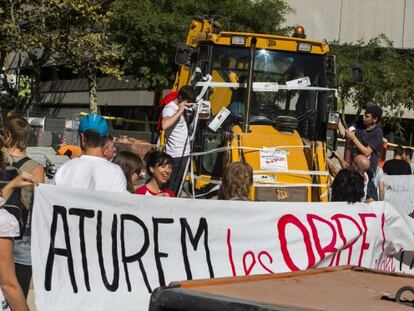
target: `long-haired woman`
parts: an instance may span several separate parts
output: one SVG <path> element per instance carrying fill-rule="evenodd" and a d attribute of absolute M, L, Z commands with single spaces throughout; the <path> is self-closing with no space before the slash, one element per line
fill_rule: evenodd
<path fill-rule="evenodd" d="M 112 162 L 120 166 L 124 173 L 127 181 L 127 190 L 133 194 L 135 190 L 134 187 L 138 180 L 143 166 L 143 162 L 141 158 L 136 154 L 130 151 L 124 150 L 117 153 Z"/>
<path fill-rule="evenodd" d="M 248 163 L 242 162 L 233 162 L 226 168 L 223 174 L 222 180 L 222 184 L 219 193 L 219 199 L 230 200 L 250 200 L 250 189 L 253 183 L 253 172 L 252 168 Z"/>

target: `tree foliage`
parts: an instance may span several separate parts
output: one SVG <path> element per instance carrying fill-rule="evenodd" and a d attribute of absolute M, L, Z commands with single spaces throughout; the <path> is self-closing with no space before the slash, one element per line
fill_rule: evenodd
<path fill-rule="evenodd" d="M 0 13 L 0 49 L 2 53 L 2 59 L 4 62 L 5 53 L 23 51 L 40 60 L 44 60 L 49 56 L 53 40 L 56 38 L 56 33 L 48 31 L 46 21 L 49 16 L 53 17 L 55 13 L 54 8 L 50 6 L 49 1 L 39 0 L 5 0 L 1 2 Z"/>
<path fill-rule="evenodd" d="M 53 47 L 53 43 L 57 36 L 55 32 L 48 30 L 47 19 L 53 19 L 56 13 L 55 8 L 49 4 L 49 1 L 41 0 L 3 0 L 0 5 L 0 65 L 2 69 L 5 65 L 6 57 L 11 53 L 20 53 L 18 66 L 30 66 L 30 89 L 29 96 L 23 98 L 19 95 L 19 91 L 12 89 L 8 83 L 7 79 L 3 79 L 3 84 L 8 92 L 4 97 L 2 102 L 6 100 L 19 106 L 22 106 L 32 102 L 38 102 L 40 97 L 40 75 L 41 67 L 49 61 L 52 54 Z M 26 60 L 25 64 L 21 63 Z"/>
<path fill-rule="evenodd" d="M 125 70 L 136 75 L 139 87 L 151 90 L 159 90 L 168 86 L 177 68 L 174 65 L 174 57 L 177 43 L 185 41 L 187 31 L 194 16 L 210 15 L 221 23 L 224 29 L 235 31 L 250 31 L 254 32 L 280 34 L 285 33 L 288 29 L 282 29 L 280 25 L 284 20 L 284 15 L 291 10 L 282 0 L 261 0 L 255 1 L 237 0 L 207 1 L 193 0 L 159 1 L 141 0 L 115 0 L 112 8 L 113 12 L 111 24 L 111 32 L 114 39 L 122 45 L 125 58 Z"/>
<path fill-rule="evenodd" d="M 331 51 L 337 55 L 337 59 L 340 76 L 340 97 L 343 102 L 351 103 L 360 111 L 369 104 L 378 104 L 384 109 L 386 117 L 386 121 L 393 124 L 399 131 L 399 121 L 405 110 L 414 108 L 414 86 L 411 79 L 414 75 L 414 52 L 409 50 L 398 50 L 394 48 L 391 41 L 384 35 L 379 35 L 366 43 L 362 41 L 352 44 L 338 44 L 338 42 L 329 42 Z M 353 85 L 351 77 L 351 68 L 355 63 L 359 63 L 363 65 L 364 69 L 364 82 L 359 85 Z"/>
<path fill-rule="evenodd" d="M 101 73 L 119 76 L 120 72 L 118 67 L 120 55 L 116 46 L 108 41 L 105 32 L 110 15 L 109 7 L 110 1 L 85 0 L 3 0 L 0 7 L 0 65 L 4 66 L 6 55 L 10 53 L 21 53 L 30 60 L 29 64 L 31 76 L 31 91 L 30 102 L 41 103 L 40 92 L 40 75 L 42 68 L 45 64 L 62 65 L 82 74 L 95 81 L 90 86 L 93 90 L 96 86 L 96 74 Z M 94 92 L 96 97 L 96 88 Z"/>
<path fill-rule="evenodd" d="M 55 50 L 57 62 L 65 65 L 63 66 L 70 68 L 76 73 L 80 73 L 88 79 L 89 89 L 90 107 L 91 113 L 97 113 L 97 75 L 101 73 L 105 75 L 111 75 L 120 78 L 121 72 L 119 64 L 121 58 L 118 46 L 109 42 L 106 32 L 107 27 L 111 13 L 105 6 L 103 1 L 95 0 L 72 0 L 63 2 L 60 0 L 50 0 L 50 2 L 54 2 L 56 6 L 60 6 L 58 19 L 50 22 L 59 34 L 55 44 Z"/>

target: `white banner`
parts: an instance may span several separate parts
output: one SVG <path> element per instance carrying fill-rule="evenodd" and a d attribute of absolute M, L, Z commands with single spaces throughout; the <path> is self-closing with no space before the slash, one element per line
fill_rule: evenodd
<path fill-rule="evenodd" d="M 390 203 L 402 213 L 408 215 L 414 212 L 414 175 L 385 175 L 380 178 L 384 181 L 384 189 L 385 191 L 384 200 Z"/>
<path fill-rule="evenodd" d="M 151 292 L 159 286 L 180 280 L 281 272 L 318 267 L 345 265 L 356 265 L 388 271 L 410 271 L 410 261 L 403 263 L 388 254 L 406 250 L 414 250 L 413 220 L 400 214 L 388 203 L 363 204 L 287 203 L 177 199 L 66 189 L 48 185 L 41 185 L 36 188 L 33 220 L 32 243 L 33 272 L 37 310 L 146 310 Z"/>

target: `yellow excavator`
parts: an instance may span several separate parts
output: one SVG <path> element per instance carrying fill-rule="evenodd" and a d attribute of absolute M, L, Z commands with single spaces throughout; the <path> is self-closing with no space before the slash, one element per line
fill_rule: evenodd
<path fill-rule="evenodd" d="M 174 86 L 175 91 L 184 85 L 194 85 L 199 94 L 192 123 L 190 127 L 192 156 L 187 175 L 194 190 L 194 195 L 203 195 L 219 183 L 223 171 L 230 162 L 247 161 L 254 169 L 254 185 L 251 192 L 252 199 L 259 201 L 328 201 L 329 176 L 326 164 L 326 148 L 334 148 L 336 143 L 336 130 L 340 115 L 336 111 L 336 65 L 334 56 L 330 55 L 326 43 L 306 39 L 303 27 L 296 27 L 293 37 L 263 34 L 223 31 L 221 26 L 209 17 L 193 18 L 186 42 L 177 47 L 176 62 L 179 66 Z"/>

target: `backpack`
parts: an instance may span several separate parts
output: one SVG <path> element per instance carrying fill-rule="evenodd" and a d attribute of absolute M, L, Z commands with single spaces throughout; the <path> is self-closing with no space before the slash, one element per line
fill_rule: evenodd
<path fill-rule="evenodd" d="M 20 234 L 19 238 L 21 238 L 24 232 L 29 216 L 29 209 L 24 206 L 22 199 L 22 190 L 19 188 L 15 189 L 7 200 L 4 206 L 5 209 L 16 218 L 19 224 Z M 31 158 L 25 157 L 18 161 L 13 163 L 5 168 L 0 174 L 0 189 L 2 189 L 12 180 L 20 174 L 20 168 Z"/>

